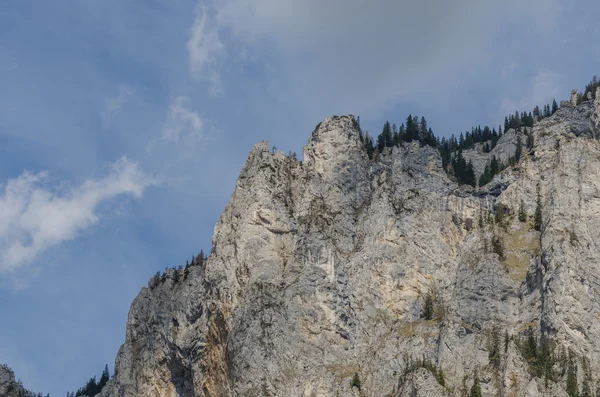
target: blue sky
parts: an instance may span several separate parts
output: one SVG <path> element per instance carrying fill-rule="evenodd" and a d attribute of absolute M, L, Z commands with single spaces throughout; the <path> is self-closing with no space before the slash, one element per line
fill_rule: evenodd
<path fill-rule="evenodd" d="M 582 89 L 594 74 L 600 74 L 600 26 L 593 18 L 600 13 L 600 1 L 527 0 L 495 2 L 476 0 L 380 1 L 338 0 L 219 0 L 200 2 L 190 0 L 4 1 L 0 6 L 0 260 L 0 362 L 9 363 L 28 388 L 61 397 L 112 363 L 125 335 L 125 324 L 130 302 L 156 271 L 183 263 L 201 249 L 210 250 L 213 227 L 234 189 L 236 177 L 253 143 L 266 139 L 278 149 L 300 153 L 315 125 L 330 114 L 360 114 L 363 127 L 377 135 L 386 119 L 400 124 L 408 113 L 425 116 L 436 134 L 449 136 L 479 124 L 500 125 L 505 114 L 568 97 L 571 88 Z"/>

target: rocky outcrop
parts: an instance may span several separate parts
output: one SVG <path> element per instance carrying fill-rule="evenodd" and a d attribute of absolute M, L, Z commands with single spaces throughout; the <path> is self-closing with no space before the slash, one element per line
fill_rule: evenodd
<path fill-rule="evenodd" d="M 21 383 L 16 381 L 14 373 L 8 366 L 4 365 L 0 365 L 0 397 L 34 397 L 35 394 L 25 389 Z"/>
<path fill-rule="evenodd" d="M 595 95 L 595 99 L 593 103 L 593 110 L 591 118 L 595 128 L 596 134 L 600 134 L 600 87 L 597 87 Z"/>
<path fill-rule="evenodd" d="M 597 101 L 562 109 L 533 126 L 534 148 L 517 166 L 506 169 L 480 190 L 457 186 L 444 172 L 437 150 L 414 143 L 388 149 L 373 163 L 364 153 L 352 117 L 329 117 L 314 131 L 304 151 L 304 163 L 270 150 L 266 141 L 254 146 L 241 172 L 231 200 L 215 227 L 212 252 L 206 264 L 183 271 L 171 270 L 162 281 L 153 280 L 135 299 L 128 317 L 126 339 L 116 359 L 115 375 L 101 396 L 121 396 L 458 396 L 469 392 L 477 375 L 483 395 L 542 396 L 565 396 L 567 359 L 560 361 L 561 348 L 572 352 L 579 383 L 597 383 L 600 363 L 600 250 L 596 242 L 600 240 L 600 144 L 595 138 L 593 119 L 597 121 Z M 527 338 L 551 341 L 557 359 L 546 381 L 524 347 Z M 509 131 L 493 150 L 503 158 L 514 154 L 515 131 Z M 534 216 L 539 200 L 543 227 L 534 229 Z M 528 217 L 524 223 L 516 217 L 521 205 Z M 433 315 L 423 318 L 426 301 L 433 309 Z"/>
<path fill-rule="evenodd" d="M 364 396 L 463 396 L 478 386 L 483 396 L 565 396 L 567 372 L 574 371 L 580 387 L 587 383 L 594 388 L 600 377 L 600 192 L 599 94 L 595 101 L 562 108 L 527 131 L 535 137 L 532 151 L 524 150 L 521 162 L 500 172 L 488 185 L 477 189 L 458 185 L 444 172 L 438 150 L 415 142 L 387 149 L 372 162 L 365 153 L 352 116 L 328 117 L 314 130 L 305 149 L 303 162 L 270 150 L 267 141 L 254 145 L 240 174 L 233 195 L 215 227 L 209 260 L 184 270 L 170 270 L 161 278 L 153 278 L 132 303 L 127 322 L 126 338 L 115 360 L 115 374 L 101 393 L 101 397 L 252 396 Z M 515 152 L 517 133 L 510 129 L 488 155 L 478 149 L 462 153 L 480 173 L 492 154 L 506 163 Z M 14 375 L 0 368 L 0 387 L 14 381 Z"/>
<path fill-rule="evenodd" d="M 576 106 L 578 101 L 578 91 L 577 89 L 573 89 L 571 92 L 570 101 L 571 106 Z"/>
<path fill-rule="evenodd" d="M 493 156 L 504 164 L 508 164 L 510 158 L 514 156 L 516 151 L 519 135 L 524 146 L 526 142 L 526 135 L 530 129 L 523 127 L 521 131 L 518 132 L 513 129 L 510 129 L 501 136 L 496 145 L 488 154 L 484 152 L 482 143 L 475 144 L 475 148 L 462 151 L 463 156 L 467 162 L 471 161 L 477 178 L 483 174 L 486 165 L 489 165 Z"/>

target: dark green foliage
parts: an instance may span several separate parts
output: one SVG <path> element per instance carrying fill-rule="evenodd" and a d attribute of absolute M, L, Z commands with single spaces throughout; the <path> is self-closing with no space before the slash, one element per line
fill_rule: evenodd
<path fill-rule="evenodd" d="M 404 361 L 405 365 L 404 370 L 401 376 L 399 381 L 400 385 L 404 384 L 408 378 L 408 375 L 421 368 L 428 370 L 436 379 L 441 386 L 445 386 L 445 377 L 442 369 L 437 367 L 432 361 L 428 359 L 424 356 L 420 359 L 416 359 L 416 360 L 411 357 L 405 356 Z"/>
<path fill-rule="evenodd" d="M 503 170 L 506 167 L 493 155 L 491 160 L 489 164 L 485 166 L 483 174 L 479 177 L 479 186 L 483 186 L 490 182 L 496 174 Z"/>
<path fill-rule="evenodd" d="M 360 136 L 362 137 L 362 130 L 360 124 L 360 116 L 357 116 L 355 119 L 353 116 L 352 121 L 353 125 L 356 130 L 358 130 Z"/>
<path fill-rule="evenodd" d="M 555 99 L 554 99 L 552 103 L 551 113 L 554 114 L 559 108 L 557 103 Z"/>
<path fill-rule="evenodd" d="M 475 373 L 474 378 L 474 382 L 470 390 L 470 392 L 469 396 L 472 397 L 482 397 L 482 395 L 480 383 L 477 373 Z"/>
<path fill-rule="evenodd" d="M 566 391 L 569 397 L 580 397 L 578 386 L 576 372 L 577 374 L 577 367 L 573 360 L 571 359 L 567 370 Z"/>
<path fill-rule="evenodd" d="M 411 142 L 418 139 L 418 123 L 412 115 L 409 115 L 406 120 L 405 126 L 406 130 L 406 131 L 404 135 L 403 141 L 407 142 Z"/>
<path fill-rule="evenodd" d="M 534 228 L 539 231 L 541 230 L 542 224 L 542 203 L 539 188 L 538 188 L 536 204 L 536 208 L 534 218 Z"/>
<path fill-rule="evenodd" d="M 360 392 L 361 389 L 361 382 L 358 373 L 355 373 L 351 381 L 351 387 L 357 387 Z"/>
<path fill-rule="evenodd" d="M 425 319 L 426 320 L 430 320 L 433 318 L 434 314 L 434 298 L 432 293 L 428 292 L 425 298 L 424 306 L 422 310 L 421 317 Z"/>
<path fill-rule="evenodd" d="M 556 357 L 554 353 L 554 348 L 547 336 L 543 335 L 539 338 L 539 343 L 533 330 L 530 326 L 526 332 L 525 341 L 518 341 L 517 345 L 523 357 L 527 362 L 529 364 L 532 375 L 542 378 L 543 377 L 547 383 L 550 380 L 555 381 L 558 377 L 554 370 L 554 366 L 556 361 Z"/>
<path fill-rule="evenodd" d="M 522 141 L 521 136 L 519 133 L 517 136 L 517 143 L 514 158 L 514 163 L 516 164 L 520 162 L 522 154 Z"/>
<path fill-rule="evenodd" d="M 490 338 L 488 349 L 488 358 L 492 366 L 497 370 L 500 368 L 501 361 L 500 342 L 500 338 L 498 330 L 494 328 L 491 333 Z"/>
<path fill-rule="evenodd" d="M 110 375 L 108 367 L 108 365 L 105 365 L 105 367 L 102 373 L 99 383 L 100 388 L 103 388 L 109 380 L 110 379 Z"/>
<path fill-rule="evenodd" d="M 83 396 L 92 397 L 101 392 L 103 388 L 109 380 L 110 378 L 109 370 L 106 364 L 99 381 L 97 382 L 95 377 L 91 378 L 86 384 L 86 385 L 80 388 L 74 393 L 67 393 L 67 396 L 76 397 Z"/>
<path fill-rule="evenodd" d="M 197 266 L 202 267 L 207 259 L 208 257 L 204 253 L 202 249 L 201 252 L 196 256 L 192 256 L 191 262 L 187 261 L 185 267 L 181 265 L 177 267 L 173 267 L 174 272 L 172 278 L 175 283 L 181 280 L 185 281 L 189 274 L 191 267 Z M 153 281 L 150 287 L 153 288 L 166 281 L 169 268 L 167 267 L 163 273 L 158 272 L 154 275 L 152 279 Z"/>
<path fill-rule="evenodd" d="M 535 361 L 537 358 L 537 340 L 533 330 L 530 326 L 527 331 L 527 336 L 525 345 L 523 351 L 525 358 L 530 361 Z"/>
<path fill-rule="evenodd" d="M 384 125 L 382 133 L 378 136 L 377 141 L 377 147 L 379 152 L 381 153 L 385 147 L 389 147 L 393 146 L 394 142 L 393 141 L 392 129 L 390 124 L 387 120 Z"/>
<path fill-rule="evenodd" d="M 443 169 L 448 172 L 448 165 L 453 165 L 453 173 L 459 183 L 474 186 L 479 182 L 479 186 L 483 186 L 490 182 L 496 174 L 506 166 L 493 157 L 477 182 L 475 175 L 468 168 L 468 162 L 461 162 L 462 150 L 474 148 L 476 144 L 481 143 L 481 149 L 485 153 L 490 153 L 504 133 L 511 129 L 517 130 L 527 127 L 531 128 L 535 122 L 550 116 L 558 110 L 558 103 L 554 99 L 552 104 L 545 104 L 542 109 L 536 105 L 531 112 L 516 112 L 505 117 L 504 126 L 500 125 L 497 131 L 487 126 L 472 127 L 470 131 L 462 132 L 457 137 L 453 135 L 449 138 L 438 138 L 428 126 L 425 116 L 420 118 L 411 114 L 407 116 L 406 121 L 398 128 L 393 124 L 386 122 L 381 134 L 374 140 L 361 130 L 359 117 L 353 118 L 353 125 L 359 132 L 359 137 L 364 146 L 370 160 L 374 160 L 376 157 L 375 148 L 381 153 L 385 147 L 401 146 L 403 143 L 416 141 L 425 146 L 437 147 L 441 156 Z M 522 157 L 522 137 L 518 135 L 518 146 L 515 155 L 509 160 L 512 165 L 519 163 Z M 595 96 L 595 89 L 600 86 L 600 82 L 596 75 L 586 87 L 585 93 L 590 92 Z M 526 138 L 526 146 L 529 152 L 532 153 L 534 142 L 533 134 L 529 132 Z"/>
<path fill-rule="evenodd" d="M 522 199 L 519 207 L 518 218 L 520 222 L 525 222 L 527 218 L 527 216 L 524 205 L 524 201 Z"/>
<path fill-rule="evenodd" d="M 505 216 L 510 214 L 510 208 L 504 204 L 503 203 L 499 203 L 494 206 L 494 217 L 495 223 L 500 223 L 504 220 Z"/>
<path fill-rule="evenodd" d="M 581 392 L 581 397 L 592 397 L 592 394 L 589 382 L 587 378 L 586 378 L 583 380 Z"/>
<path fill-rule="evenodd" d="M 529 152 L 530 151 L 533 149 L 534 145 L 534 139 L 533 134 L 531 131 L 528 135 L 527 133 L 526 145 Z"/>
<path fill-rule="evenodd" d="M 476 187 L 477 183 L 472 163 L 470 160 L 468 164 L 462 154 L 462 150 L 459 150 L 456 154 L 452 160 L 452 164 L 454 175 L 456 179 L 459 184 L 465 184 Z"/>
<path fill-rule="evenodd" d="M 471 161 L 469 161 L 466 171 L 465 170 L 464 182 L 469 185 L 473 186 L 477 186 L 476 176 L 475 175 L 473 166 Z"/>
<path fill-rule="evenodd" d="M 498 255 L 500 259 L 504 259 L 504 248 L 501 240 L 498 236 L 494 236 L 492 239 L 491 244 L 492 242 L 492 251 Z"/>
<path fill-rule="evenodd" d="M 373 160 L 374 156 L 374 150 L 375 150 L 372 137 L 370 136 L 368 132 L 366 132 L 364 142 L 366 152 L 369 159 L 369 160 Z"/>
<path fill-rule="evenodd" d="M 584 97 L 587 96 L 587 93 L 590 92 L 592 93 L 592 99 L 595 99 L 596 95 L 596 90 L 600 85 L 600 80 L 597 76 L 593 76 L 592 80 L 586 86 L 584 92 Z"/>

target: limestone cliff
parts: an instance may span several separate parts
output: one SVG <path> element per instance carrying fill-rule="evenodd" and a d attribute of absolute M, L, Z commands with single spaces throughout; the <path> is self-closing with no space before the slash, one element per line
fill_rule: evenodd
<path fill-rule="evenodd" d="M 4 365 L 0 365 L 0 397 L 35 397 L 35 394 L 25 389 L 21 383 L 21 382 L 16 380 L 14 373 L 8 366 Z"/>
<path fill-rule="evenodd" d="M 459 396 L 469 391 L 476 377 L 484 396 L 565 396 L 568 372 L 574 370 L 580 389 L 586 384 L 595 389 L 600 367 L 600 246 L 600 150 L 598 122 L 599 100 L 565 108 L 533 126 L 534 147 L 517 166 L 506 169 L 482 189 L 461 188 L 444 173 L 437 150 L 414 143 L 384 152 L 375 163 L 367 159 L 351 117 L 329 117 L 313 133 L 305 149 L 303 163 L 279 153 L 271 153 L 267 142 L 258 143 L 251 151 L 230 202 L 215 227 L 212 253 L 203 267 L 192 267 L 187 277 L 173 269 L 164 280 L 144 288 L 131 306 L 125 342 L 117 356 L 115 377 L 104 390 L 102 396 Z M 550 371 L 540 371 L 523 346 L 532 338 L 539 348 L 551 349 L 554 362 Z M 510 157 L 515 133 L 508 133 L 497 148 Z M 538 203 L 538 191 L 542 220 L 541 231 L 534 230 L 534 216 Z M 422 318 L 425 300 L 432 302 L 433 316 Z M 521 202 L 528 218 L 524 223 L 517 218 Z"/>
<path fill-rule="evenodd" d="M 367 158 L 351 116 L 327 118 L 313 131 L 301 162 L 280 153 L 271 153 L 267 141 L 254 146 L 242 170 L 230 201 L 215 227 L 211 254 L 207 262 L 186 272 L 170 270 L 163 281 L 153 279 L 133 302 L 127 323 L 126 339 L 117 356 L 114 377 L 103 391 L 102 397 L 247 396 L 463 396 L 478 382 L 483 396 L 567 396 L 567 380 L 594 392 L 600 375 L 600 146 L 600 94 L 595 101 L 565 107 L 533 126 L 534 146 L 516 166 L 505 169 L 487 185 L 478 189 L 460 187 L 444 172 L 438 150 L 414 143 L 385 150 L 374 163 Z M 514 131 L 497 144 L 498 156 L 510 157 L 514 151 Z M 541 216 L 541 230 L 535 230 L 536 208 Z M 525 210 L 525 222 L 517 217 L 520 209 Z"/>

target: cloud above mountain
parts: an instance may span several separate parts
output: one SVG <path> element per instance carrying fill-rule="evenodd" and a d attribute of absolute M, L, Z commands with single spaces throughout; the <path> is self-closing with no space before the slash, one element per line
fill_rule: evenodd
<path fill-rule="evenodd" d="M 146 188 L 154 184 L 153 180 L 140 169 L 137 164 L 124 157 L 111 165 L 110 173 L 102 179 L 89 179 L 76 186 L 66 187 L 50 179 L 49 172 L 25 172 L 13 179 L 8 180 L 0 197 L 0 248 L 2 252 L 0 256 L 0 271 L 9 271 L 30 263 L 46 249 L 66 241 L 74 239 L 77 235 L 100 221 L 102 215 L 97 209 L 102 203 L 122 195 L 140 198 Z"/>

